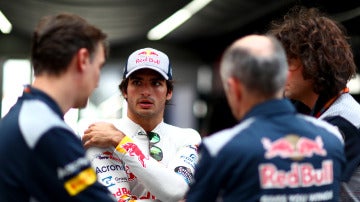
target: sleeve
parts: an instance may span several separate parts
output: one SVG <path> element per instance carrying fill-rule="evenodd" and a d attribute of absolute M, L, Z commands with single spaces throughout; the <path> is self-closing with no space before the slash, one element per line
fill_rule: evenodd
<path fill-rule="evenodd" d="M 107 188 L 116 199 L 124 202 L 132 200 L 133 198 L 130 192 L 130 186 L 128 180 L 128 176 L 125 170 L 125 167 L 122 161 L 115 155 L 113 153 L 115 149 L 114 147 L 104 148 L 92 147 L 86 150 L 87 157 L 91 162 L 92 167 L 95 169 L 97 176 L 99 182 Z"/>
<path fill-rule="evenodd" d="M 199 161 L 196 166 L 194 178 L 194 183 L 191 184 L 188 192 L 186 196 L 186 202 L 209 202 L 216 201 L 218 194 L 219 196 L 220 184 L 215 180 L 223 177 L 218 173 L 216 172 L 216 168 L 214 164 L 214 157 L 210 155 L 209 151 L 203 143 L 199 148 L 200 152 L 200 156 Z"/>
<path fill-rule="evenodd" d="M 121 159 L 125 162 L 126 165 L 130 167 L 132 171 L 136 176 L 148 189 L 158 199 L 161 201 L 178 201 L 184 198 L 185 193 L 188 189 L 188 185 L 182 176 L 171 170 L 152 158 L 147 155 L 134 143 L 132 139 L 127 136 L 125 136 L 116 148 L 116 151 Z"/>
<path fill-rule="evenodd" d="M 346 165 L 345 169 L 343 173 L 343 181 L 348 182 L 355 171 L 359 166 L 360 164 L 360 130 L 355 127 L 355 126 L 345 119 L 340 116 L 333 116 L 331 117 L 327 117 L 323 119 L 329 122 L 329 123 L 338 127 L 343 136 L 345 144 L 345 153 L 347 162 Z"/>
<path fill-rule="evenodd" d="M 173 159 L 169 162 L 169 164 L 168 168 L 178 174 L 186 181 L 188 185 L 192 183 L 193 181 L 194 176 L 195 166 L 198 160 L 198 154 L 197 149 L 198 151 L 198 146 L 194 144 L 195 145 L 185 145 L 180 148 L 177 152 Z"/>
<path fill-rule="evenodd" d="M 46 133 L 39 141 L 36 146 L 33 154 L 31 172 L 34 173 L 35 185 L 37 188 L 41 187 L 42 195 L 35 198 L 60 201 L 73 201 L 96 202 L 100 201 L 105 202 L 114 202 L 115 198 L 111 196 L 109 191 L 97 181 L 96 173 L 91 166 L 90 161 L 86 158 L 84 149 L 79 138 L 74 134 L 68 130 L 60 128 L 53 128 Z"/>

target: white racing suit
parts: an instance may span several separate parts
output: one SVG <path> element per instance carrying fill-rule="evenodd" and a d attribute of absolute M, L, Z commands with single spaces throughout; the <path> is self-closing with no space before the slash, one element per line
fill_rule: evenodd
<path fill-rule="evenodd" d="M 199 133 L 192 129 L 176 127 L 162 122 L 152 131 L 158 133 L 160 137 L 160 141 L 154 145 L 161 148 L 163 155 L 163 159 L 159 162 L 152 158 L 149 154 L 149 140 L 144 129 L 126 117 L 115 123 L 115 126 L 126 135 L 116 148 L 105 148 L 107 149 L 92 148 L 88 149 L 88 155 L 97 174 L 99 182 L 108 187 L 114 196 L 120 201 L 155 201 L 174 202 L 183 199 L 193 178 L 195 168 L 198 158 L 197 147 L 201 140 Z"/>

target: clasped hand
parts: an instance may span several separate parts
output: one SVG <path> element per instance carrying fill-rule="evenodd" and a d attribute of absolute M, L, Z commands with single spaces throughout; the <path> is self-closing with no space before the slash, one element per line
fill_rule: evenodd
<path fill-rule="evenodd" d="M 118 130 L 112 123 L 104 122 L 97 122 L 90 125 L 89 126 L 84 132 L 84 134 L 82 138 L 82 142 L 83 144 L 86 149 L 90 147 L 100 147 L 104 148 L 113 146 L 116 147 L 119 143 L 125 136 L 125 134 Z"/>

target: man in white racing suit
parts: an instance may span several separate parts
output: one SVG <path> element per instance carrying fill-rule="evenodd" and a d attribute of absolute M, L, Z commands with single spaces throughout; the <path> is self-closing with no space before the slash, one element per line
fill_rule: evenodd
<path fill-rule="evenodd" d="M 201 140 L 199 133 L 191 128 L 181 128 L 167 124 L 163 120 L 165 106 L 171 98 L 173 90 L 172 73 L 168 57 L 163 52 L 150 48 L 145 48 L 133 52 L 129 57 L 124 73 L 124 78 L 119 87 L 128 105 L 127 116 L 113 123 L 99 122 L 92 124 L 85 130 L 82 140 L 84 145 L 88 150 L 88 156 L 91 160 L 101 182 L 109 188 L 112 193 L 120 201 L 142 200 L 161 201 L 178 201 L 183 199 L 192 181 L 196 162 L 198 158 L 197 147 Z"/>

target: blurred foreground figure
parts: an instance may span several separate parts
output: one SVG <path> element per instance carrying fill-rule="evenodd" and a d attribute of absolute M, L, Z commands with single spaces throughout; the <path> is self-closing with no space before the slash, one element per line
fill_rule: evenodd
<path fill-rule="evenodd" d="M 74 201 L 93 202 L 105 202 L 115 201 L 106 188 L 97 182 L 96 175 L 85 155 L 85 151 L 79 138 L 64 121 L 63 116 L 71 108 L 81 108 L 86 106 L 88 98 L 98 84 L 101 67 L 105 64 L 106 54 L 106 35 L 99 29 L 89 24 L 83 19 L 78 16 L 70 14 L 60 14 L 58 15 L 44 17 L 39 23 L 34 33 L 31 58 L 35 76 L 34 84 L 26 85 L 22 95 L 4 118 L 0 121 L 0 162 L 2 162 L 0 172 L 0 201 L 5 202 L 14 201 L 69 202 Z"/>
<path fill-rule="evenodd" d="M 236 40 L 225 52 L 221 62 L 220 73 L 227 99 L 234 116 L 239 122 L 236 126 L 223 130 L 204 138 L 199 150 L 201 158 L 195 171 L 195 183 L 191 185 L 187 197 L 187 202 L 236 201 L 337 201 L 339 196 L 341 175 L 345 161 L 343 150 L 343 143 L 341 135 L 335 127 L 323 121 L 296 113 L 295 109 L 289 101 L 283 98 L 283 91 L 288 69 L 285 53 L 281 45 L 274 37 L 257 35 L 251 35 Z"/>

